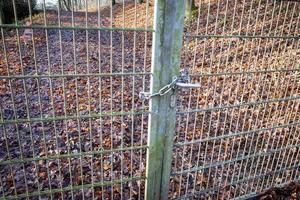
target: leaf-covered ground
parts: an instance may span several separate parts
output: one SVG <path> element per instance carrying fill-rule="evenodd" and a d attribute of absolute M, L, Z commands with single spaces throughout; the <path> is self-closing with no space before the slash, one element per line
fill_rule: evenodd
<path fill-rule="evenodd" d="M 182 54 L 182 68 L 188 68 L 192 76 L 191 81 L 201 83 L 201 89 L 181 91 L 177 105 L 178 112 L 174 137 L 174 150 L 170 194 L 172 198 L 191 194 L 189 198 L 197 197 L 214 199 L 223 197 L 226 199 L 265 189 L 276 183 L 280 184 L 299 176 L 299 88 L 300 84 L 299 63 L 300 57 L 299 40 L 291 38 L 211 38 L 185 37 L 189 35 L 259 35 L 294 36 L 299 35 L 299 23 L 300 3 L 264 1 L 197 1 L 199 14 L 185 24 L 185 35 Z M 1 37 L 0 76 L 18 76 L 19 78 L 5 79 L 0 79 L 1 122 L 11 122 L 0 125 L 0 161 L 27 158 L 38 158 L 132 147 L 140 147 L 147 144 L 147 114 L 140 114 L 148 110 L 148 102 L 141 101 L 138 97 L 139 91 L 149 91 L 150 75 L 143 75 L 151 72 L 151 55 L 152 33 L 125 31 L 93 30 L 33 29 L 33 39 L 27 29 L 3 29 Z M 79 186 L 94 183 L 145 176 L 146 161 L 146 148 L 104 153 L 98 155 L 34 161 L 0 165 L 1 192 L 5 196 L 64 188 L 72 185 Z M 152 1 L 148 4 L 138 4 L 128 3 L 115 5 L 112 11 L 109 7 L 101 7 L 99 12 L 76 12 L 72 21 L 72 12 L 49 11 L 33 16 L 33 25 L 43 25 L 46 17 L 48 26 L 72 26 L 93 26 L 137 28 L 152 27 L 154 6 Z M 78 189 L 73 192 L 56 192 L 52 195 L 42 195 L 42 199 L 94 198 L 99 199 L 143 199 L 144 187 L 144 180 L 136 180 L 122 184 L 116 183 L 112 186 L 98 186 L 94 188 Z M 138 73 L 138 75 L 110 76 L 111 73 Z M 39 75 L 43 78 L 20 78 L 25 75 Z M 183 142 L 198 141 L 196 144 L 182 145 Z M 112 116 L 110 112 L 121 112 L 126 114 Z M 196 191 L 205 191 L 205 194 L 192 194 Z M 34 119 L 33 124 L 25 121 L 29 119 Z M 14 124 L 15 119 L 24 121 Z M 99 78 L 99 73 L 108 73 Z M 56 77 L 48 78 L 49 73 Z M 108 116 L 96 116 L 102 113 Z M 113 12 L 113 20 L 109 17 Z M 77 119 L 81 115 L 85 119 Z M 191 174 L 185 170 L 192 170 Z"/>

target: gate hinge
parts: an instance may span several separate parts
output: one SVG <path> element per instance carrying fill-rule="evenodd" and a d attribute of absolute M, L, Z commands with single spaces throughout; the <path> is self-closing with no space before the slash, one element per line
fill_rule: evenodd
<path fill-rule="evenodd" d="M 200 84 L 194 83 L 190 83 L 190 78 L 189 73 L 187 69 L 184 69 L 181 73 L 179 77 L 175 76 L 170 84 L 167 85 L 163 87 L 156 93 L 151 94 L 150 92 L 140 92 L 139 94 L 139 98 L 143 100 L 149 99 L 156 96 L 163 96 L 170 92 L 172 90 L 174 90 L 180 88 L 199 88 L 200 86 Z"/>

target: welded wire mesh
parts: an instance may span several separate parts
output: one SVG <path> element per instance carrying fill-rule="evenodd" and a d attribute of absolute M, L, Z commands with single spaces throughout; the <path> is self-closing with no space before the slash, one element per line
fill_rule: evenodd
<path fill-rule="evenodd" d="M 192 75 L 192 82 L 197 82 L 201 84 L 201 88 L 180 92 L 178 102 L 176 127 L 174 139 L 174 146 L 170 193 L 170 197 L 176 199 L 241 199 L 258 194 L 264 190 L 276 186 L 299 180 L 300 171 L 299 160 L 299 131 L 300 75 L 299 34 L 300 2 L 264 0 L 205 0 L 195 2 L 197 9 L 193 11 L 194 15 L 186 21 L 184 45 L 182 56 L 182 68 L 188 68 Z"/>
<path fill-rule="evenodd" d="M 14 9 L 14 22 L 10 24 L 1 24 L 0 73 L 0 169 L 1 197 L 9 199 L 23 198 L 28 199 L 142 199 L 144 194 L 146 141 L 148 106 L 138 98 L 139 92 L 149 87 L 151 45 L 153 3 L 147 0 L 140 4 L 138 1 L 116 1 L 114 6 L 111 1 L 94 0 L 72 1 L 39 1 L 37 6 L 40 10 L 33 12 L 29 9 L 30 15 L 24 19 L 18 18 L 18 0 L 8 0 Z M 29 6 L 31 2 L 26 0 Z"/>
<path fill-rule="evenodd" d="M 149 177 L 145 178 L 148 122 L 148 102 L 137 98 L 140 91 L 149 91 L 151 71 L 151 47 L 152 33 L 153 15 L 154 2 L 150 0 L 139 1 L 63 0 L 53 4 L 46 0 L 39 1 L 38 12 L 30 12 L 29 18 L 19 19 L 17 0 L 9 0 L 12 4 L 15 22 L 11 24 L 1 24 L 0 77 L 0 191 L 3 199 L 144 199 L 144 184 Z M 200 89 L 180 90 L 178 94 L 177 113 L 169 197 L 173 199 L 235 199 L 253 196 L 268 188 L 299 180 L 299 125 L 300 81 L 299 50 L 300 2 L 265 0 L 195 0 L 196 8 L 191 17 L 186 17 L 182 58 L 182 68 L 188 68 L 191 74 L 191 82 L 200 82 Z"/>

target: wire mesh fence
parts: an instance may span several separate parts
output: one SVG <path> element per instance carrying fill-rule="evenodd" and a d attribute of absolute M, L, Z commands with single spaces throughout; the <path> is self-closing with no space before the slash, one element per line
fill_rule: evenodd
<path fill-rule="evenodd" d="M 299 110 L 300 62 L 299 39 L 300 3 L 295 1 L 255 0 L 179 0 L 175 2 L 171 0 L 126 0 L 108 1 L 94 0 L 38 1 L 38 11 L 29 9 L 29 17 L 19 19 L 18 0 L 8 0 L 13 9 L 13 23 L 0 23 L 1 34 L 0 60 L 0 191 L 3 199 L 145 199 L 150 192 L 163 193 L 160 188 L 168 188 L 165 181 L 169 182 L 168 196 L 161 195 L 160 199 L 245 199 L 256 195 L 269 188 L 299 180 L 300 174 Z M 189 69 L 191 82 L 201 84 L 199 89 L 186 89 L 170 88 L 171 93 L 146 100 L 139 97 L 140 92 L 156 88 L 158 82 L 168 82 L 172 73 L 176 73 L 181 50 L 181 69 Z M 181 2 L 186 2 L 186 9 L 191 8 L 191 15 L 186 14 L 184 24 L 171 18 L 184 15 Z M 175 94 L 177 98 L 176 107 L 168 102 Z M 183 47 L 179 46 L 180 40 L 176 37 L 183 33 Z M 32 0 L 26 0 L 27 8 L 31 7 Z M 153 106 L 163 115 L 157 116 Z M 172 159 L 171 167 L 169 172 L 168 159 Z M 160 148 L 151 151 L 153 144 Z M 159 144 L 154 143 L 159 139 L 164 141 Z M 177 120 L 171 120 L 173 113 Z M 180 34 L 180 26 L 185 26 Z M 156 185 L 159 191 L 153 191 Z"/>
<path fill-rule="evenodd" d="M 300 6 L 299 2 L 277 1 L 211 1 L 195 1 L 197 8 L 185 28 L 185 35 L 182 59 L 182 67 L 189 68 L 192 74 L 192 80 L 201 84 L 201 89 L 182 92 L 179 99 L 175 134 L 170 197 L 176 199 L 241 199 L 248 198 L 274 186 L 294 181 L 299 180 L 299 41 L 299 20 Z"/>
<path fill-rule="evenodd" d="M 94 1 L 93 7 L 89 6 L 90 1 L 84 0 L 81 9 L 75 8 L 77 1 L 70 1 L 70 9 L 65 9 L 60 1 L 53 6 L 49 6 L 46 1 L 40 2 L 40 10 L 35 13 L 30 12 L 29 17 L 18 20 L 18 0 L 10 0 L 14 10 L 14 24 L 1 24 L 1 75 L 0 79 L 1 91 L 0 97 L 1 105 L 0 123 L 1 141 L 0 156 L 1 194 L 4 199 L 137 199 L 143 198 L 145 178 L 145 156 L 147 144 L 147 105 L 138 98 L 139 91 L 149 88 L 150 63 L 152 26 L 151 14 L 154 7 L 148 1 L 142 4 L 134 1 L 118 1 L 113 6 L 111 0 L 108 5 L 102 5 L 100 1 Z M 26 4 L 31 2 L 26 0 Z"/>

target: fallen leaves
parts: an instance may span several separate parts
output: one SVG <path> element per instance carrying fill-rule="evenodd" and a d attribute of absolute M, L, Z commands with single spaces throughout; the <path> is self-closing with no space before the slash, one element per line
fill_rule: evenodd
<path fill-rule="evenodd" d="M 39 172 L 38 176 L 41 178 L 45 178 L 46 176 L 46 172 Z"/>
<path fill-rule="evenodd" d="M 8 80 L 0 80 L 0 99 L 4 109 L 3 120 L 14 120 L 13 103 L 18 119 L 37 118 L 46 118 L 50 121 L 7 125 L 4 126 L 8 133 L 7 138 L 1 138 L 1 160 L 8 159 L 5 140 L 9 141 L 9 152 L 13 158 L 20 159 L 20 147 L 22 147 L 26 157 L 39 157 L 63 155 L 92 151 L 103 151 L 118 148 L 146 144 L 147 136 L 147 116 L 121 116 L 66 120 L 50 120 L 55 117 L 74 116 L 85 116 L 113 111 L 139 111 L 149 108 L 138 99 L 138 93 L 142 90 L 149 91 L 149 77 L 123 77 L 80 77 L 31 79 L 24 80 L 12 80 L 12 88 L 9 87 Z M 87 40 L 85 31 L 57 30 L 37 30 L 33 31 L 36 48 L 36 58 L 34 58 L 31 38 L 21 37 L 21 54 L 18 50 L 16 32 L 6 30 L 4 39 L 7 46 L 8 64 L 5 60 L 4 54 L 0 53 L 0 74 L 5 76 L 9 74 L 18 75 L 80 74 L 89 74 L 150 71 L 151 57 L 151 34 L 114 31 L 88 31 L 88 49 L 86 44 Z M 108 153 L 35 162 L 38 173 L 34 173 L 32 163 L 10 170 L 8 166 L 1 168 L 1 175 L 5 180 L 4 191 L 5 195 L 11 195 L 16 188 L 18 195 L 24 191 L 24 172 L 31 183 L 37 182 L 37 177 L 43 189 L 66 187 L 73 181 L 74 185 L 90 184 L 93 177 L 96 182 L 107 181 L 134 176 L 145 176 L 146 164 L 146 153 L 139 151 L 132 151 Z M 288 49 L 280 48 L 286 44 L 276 40 L 207 39 L 184 43 L 184 67 L 189 67 L 193 74 L 207 74 L 237 72 L 241 69 L 245 71 L 254 71 L 287 66 L 293 67 L 299 56 L 299 52 L 292 43 L 286 43 Z M 183 111 L 195 108 L 201 109 L 227 105 L 234 105 L 268 99 L 284 97 L 287 88 L 287 96 L 299 96 L 297 89 L 299 73 L 274 73 L 201 77 L 194 80 L 201 83 L 201 90 L 181 95 L 179 109 Z M 199 112 L 196 118 L 192 113 L 188 117 L 184 116 L 178 120 L 175 135 L 176 142 L 189 141 L 202 138 L 206 139 L 224 134 L 229 135 L 278 123 L 287 123 L 285 112 L 290 113 L 292 118 L 298 119 L 297 111 L 281 103 L 273 103 L 266 106 L 243 107 L 225 110 Z M 198 147 L 188 148 L 185 154 L 179 151 L 178 163 L 173 165 L 174 170 L 182 163 L 187 164 L 190 155 L 193 161 L 184 168 L 212 163 L 219 158 L 225 161 L 242 153 L 243 144 L 253 150 L 257 141 L 263 141 L 257 145 L 258 152 L 270 152 L 270 146 L 261 136 L 247 137 L 240 136 L 225 140 L 203 143 Z M 209 186 L 215 187 L 220 179 L 228 179 L 235 178 L 232 164 L 223 168 L 204 170 L 189 177 L 190 187 L 195 180 L 198 190 Z M 117 185 L 95 189 L 94 194 L 109 199 L 113 190 L 117 200 L 122 192 L 126 198 L 138 199 L 140 190 L 143 196 L 144 180 L 122 185 Z M 136 27 L 144 28 L 147 17 L 153 19 L 153 6 L 150 7 L 149 16 L 141 15 L 146 12 L 145 4 L 138 5 L 137 21 L 135 22 L 135 7 L 130 2 L 126 8 L 126 27 Z M 216 1 L 212 1 L 207 31 L 210 35 L 214 31 L 216 16 L 213 16 L 217 7 Z M 277 132 L 264 132 L 260 135 L 271 135 L 283 143 L 287 141 L 286 134 L 292 129 L 278 129 Z M 200 14 L 200 34 L 205 33 L 208 6 L 205 1 Z M 226 23 L 221 19 L 227 28 L 233 26 L 235 32 L 240 31 L 244 34 L 246 30 L 244 24 L 239 31 L 239 18 L 231 25 L 232 13 L 230 12 Z M 122 6 L 116 6 L 113 11 L 116 16 L 114 26 L 123 27 Z M 110 27 L 110 8 L 103 8 L 101 23 Z M 47 21 L 52 25 L 57 23 L 57 12 L 47 11 Z M 175 176 L 174 197 L 186 188 L 179 188 L 180 179 Z M 70 13 L 62 13 L 63 25 L 70 25 Z M 85 17 L 80 13 L 75 13 L 75 23 L 80 26 Z M 90 190 L 85 193 L 75 192 L 76 198 L 81 199 L 83 195 L 91 196 Z M 97 15 L 93 12 L 89 16 L 91 23 L 97 23 Z M 196 20 L 187 31 L 195 32 L 197 25 Z M 230 195 L 234 188 L 224 186 L 226 195 Z M 35 23 L 42 23 L 44 18 L 38 15 Z M 13 89 L 15 101 L 11 100 L 10 89 Z M 38 186 L 32 184 L 29 189 L 36 191 Z M 266 24 L 272 23 L 268 12 Z M 280 19 L 278 28 L 285 29 Z M 241 13 L 242 6 L 238 6 L 236 13 Z M 245 9 L 245 16 L 251 14 L 249 9 Z M 17 132 L 20 132 L 20 145 L 17 139 Z M 219 23 L 216 31 L 222 33 Z M 61 34 L 62 49 L 60 49 L 60 35 Z M 258 11 L 264 11 L 264 4 Z M 152 23 L 150 19 L 148 25 L 150 28 Z M 29 136 L 33 134 L 33 143 Z M 295 147 L 291 152 L 298 152 Z M 14 188 L 15 179 L 18 187 Z M 128 196 L 131 190 L 133 197 Z M 264 29 L 261 22 L 259 28 Z M 49 170 L 50 181 L 46 169 Z M 221 9 L 226 9 L 222 3 Z M 228 29 L 225 34 L 231 34 Z M 273 44 L 274 52 L 270 50 Z M 27 90 L 27 97 L 27 105 L 25 94 Z M 277 112 L 270 109 L 277 108 Z M 23 63 L 20 63 L 20 55 Z"/>

